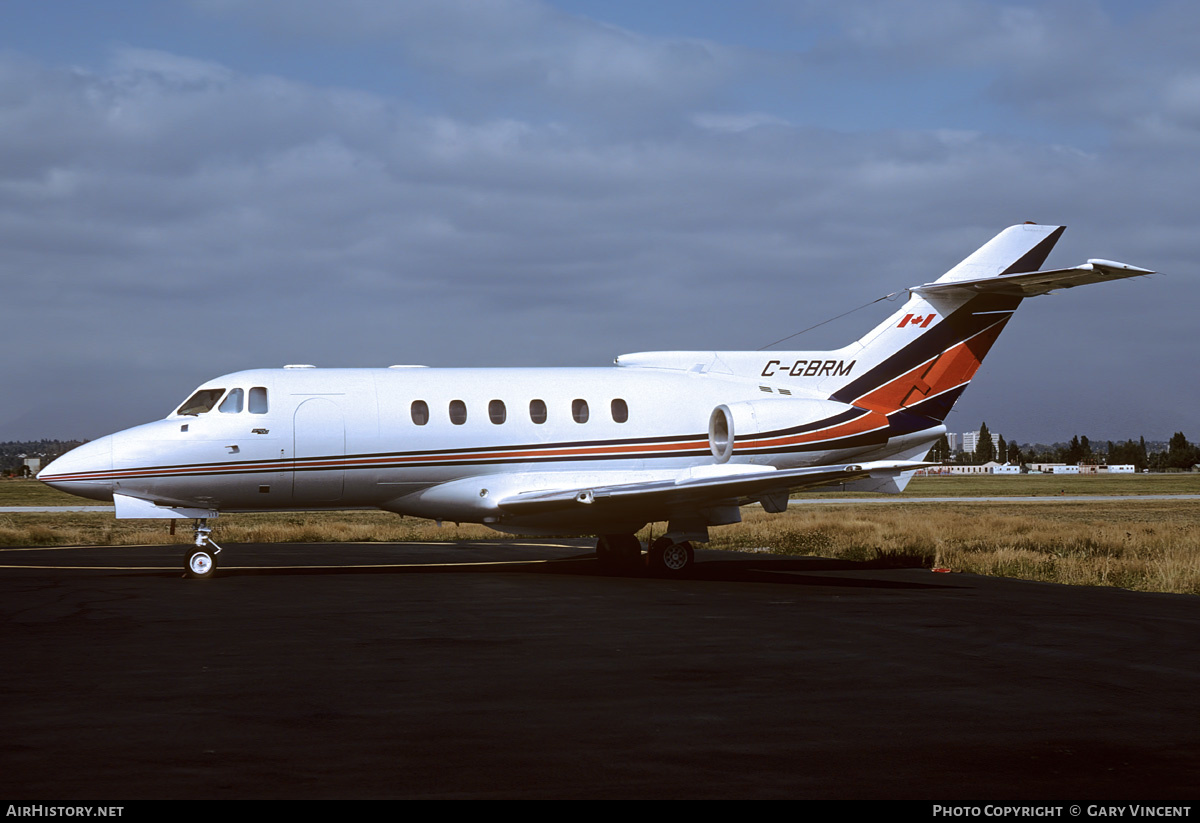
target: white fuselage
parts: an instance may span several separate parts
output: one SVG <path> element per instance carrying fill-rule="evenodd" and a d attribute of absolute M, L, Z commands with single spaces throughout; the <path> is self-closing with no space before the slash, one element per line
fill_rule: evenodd
<path fill-rule="evenodd" d="M 200 390 L 266 390 L 265 410 L 222 403 L 201 414 L 178 414 L 94 441 L 56 461 L 54 484 L 76 493 L 105 499 L 117 493 L 167 506 L 196 507 L 222 511 L 376 508 L 424 517 L 503 524 L 492 502 L 507 491 L 582 485 L 613 472 L 645 480 L 724 462 L 790 468 L 841 460 L 884 457 L 937 438 L 941 426 L 896 437 L 889 447 L 886 418 L 828 400 L 806 395 L 794 380 L 785 389 L 766 380 L 652 368 L 469 369 L 392 368 L 380 369 L 291 368 L 243 371 L 208 381 Z M 725 462 L 717 459 L 711 442 L 710 419 L 718 406 L 734 410 L 739 438 L 757 432 L 786 432 L 733 450 Z M 787 435 L 788 428 L 830 420 L 816 431 Z M 855 417 L 851 431 L 839 422 L 839 415 Z"/>

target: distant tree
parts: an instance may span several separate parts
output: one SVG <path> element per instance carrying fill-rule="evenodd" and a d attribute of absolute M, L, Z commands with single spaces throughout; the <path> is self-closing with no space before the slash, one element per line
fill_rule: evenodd
<path fill-rule="evenodd" d="M 1165 462 L 1167 467 L 1187 470 L 1197 463 L 1197 448 L 1188 441 L 1182 432 L 1176 432 L 1169 442 Z"/>
<path fill-rule="evenodd" d="M 1068 446 L 1062 452 L 1062 462 L 1071 465 L 1076 465 L 1083 461 L 1084 457 L 1084 451 L 1079 436 L 1074 435 Z"/>
<path fill-rule="evenodd" d="M 996 461 L 1002 463 L 1009 463 L 1008 454 L 1009 447 L 1004 438 L 1003 435 L 1000 435 L 998 441 L 996 453 Z"/>
<path fill-rule="evenodd" d="M 992 441 L 991 436 L 985 422 L 983 422 L 980 431 L 974 455 L 974 463 L 978 465 L 984 464 L 995 459 L 995 445 Z"/>
<path fill-rule="evenodd" d="M 1108 442 L 1107 463 L 1117 465 L 1134 465 L 1140 471 L 1146 468 L 1148 464 L 1143 437 L 1139 443 L 1129 440 L 1119 443 Z"/>

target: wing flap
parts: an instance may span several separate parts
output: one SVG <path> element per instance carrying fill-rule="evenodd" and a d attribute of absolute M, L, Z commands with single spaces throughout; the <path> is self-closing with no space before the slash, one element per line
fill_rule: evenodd
<path fill-rule="evenodd" d="M 1025 297 L 1045 294 L 1054 290 L 1151 274 L 1156 272 L 1122 263 L 1099 259 L 1089 259 L 1087 263 L 1072 268 L 1015 274 L 952 282 L 935 282 L 916 287 L 910 290 L 926 297 L 968 293 L 994 293 Z"/>
<path fill-rule="evenodd" d="M 775 495 L 868 478 L 890 477 L 935 464 L 918 461 L 875 461 L 864 463 L 776 470 L 768 467 L 755 467 L 751 470 L 713 476 L 691 473 L 676 478 L 565 489 L 529 491 L 509 495 L 497 501 L 498 508 L 515 515 L 537 514 L 595 505 L 650 506 L 656 507 L 686 505 L 707 506 L 727 504 L 741 505 L 768 495 Z"/>

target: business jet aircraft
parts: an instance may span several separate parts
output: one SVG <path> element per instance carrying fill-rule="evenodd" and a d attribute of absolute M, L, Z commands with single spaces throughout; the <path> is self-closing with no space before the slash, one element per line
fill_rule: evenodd
<path fill-rule="evenodd" d="M 1064 229 L 1026 223 L 1008 228 L 937 280 L 908 290 L 908 302 L 864 337 L 839 350 L 771 352 L 672 351 L 621 355 L 613 368 L 445 369 L 405 366 L 375 369 L 318 369 L 308 365 L 237 372 L 206 382 L 167 418 L 88 442 L 47 465 L 38 477 L 51 486 L 88 498 L 114 501 L 117 518 L 195 518 L 195 544 L 184 561 L 188 576 L 212 576 L 219 551 L 207 522 L 222 512 L 373 508 L 430 519 L 481 523 L 499 531 L 526 535 L 597 534 L 597 558 L 616 567 L 644 562 L 636 532 L 649 522 L 667 521 L 666 533 L 648 546 L 648 564 L 660 573 L 685 574 L 695 561 L 691 541 L 708 541 L 708 527 L 740 522 L 739 507 L 757 501 L 769 512 L 783 512 L 791 493 L 837 483 L 850 490 L 899 492 L 945 430 L 943 421 L 1022 299 L 1057 289 L 1154 273 L 1103 259 L 1066 269 L 1037 272 Z"/>

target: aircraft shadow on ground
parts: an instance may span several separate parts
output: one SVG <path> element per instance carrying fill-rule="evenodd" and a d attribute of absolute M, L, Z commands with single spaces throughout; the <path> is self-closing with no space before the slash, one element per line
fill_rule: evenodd
<path fill-rule="evenodd" d="M 962 588 L 949 580 L 925 583 L 881 577 L 881 572 L 914 571 L 922 567 L 892 558 L 869 561 L 853 561 L 814 557 L 754 556 L 732 553 L 726 559 L 700 558 L 691 574 L 680 578 L 660 578 L 644 567 L 616 571 L 603 567 L 590 551 L 560 558 L 495 561 L 468 560 L 457 562 L 431 559 L 427 562 L 344 562 L 339 564 L 283 565 L 264 558 L 257 566 L 255 555 L 265 547 L 229 545 L 223 555 L 231 565 L 219 567 L 214 579 L 241 577 L 444 574 L 515 574 L 562 575 L 632 579 L 756 583 L 851 588 L 892 589 L 933 589 Z M 144 562 L 165 563 L 179 553 L 178 547 L 164 546 L 154 558 L 112 552 L 112 548 L 78 547 L 70 561 L 62 563 L 63 570 L 88 568 L 79 564 L 104 562 L 106 571 L 124 576 L 181 577 L 183 571 L 166 565 L 160 569 L 134 568 Z M 127 572 L 118 568 L 127 564 L 131 567 Z M 39 560 L 48 559 L 41 552 Z"/>

